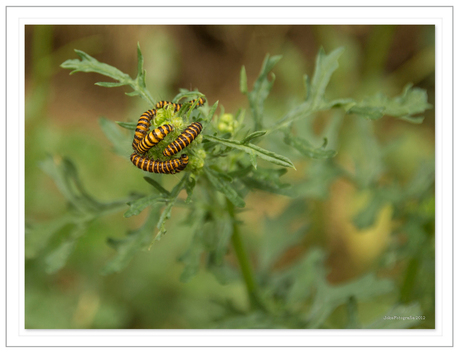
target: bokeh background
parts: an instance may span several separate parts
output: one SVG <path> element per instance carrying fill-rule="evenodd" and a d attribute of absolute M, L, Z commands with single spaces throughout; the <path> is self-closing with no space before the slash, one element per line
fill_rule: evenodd
<path fill-rule="evenodd" d="M 126 88 L 107 88 L 95 86 L 94 82 L 107 81 L 96 73 L 78 73 L 72 76 L 59 65 L 66 60 L 77 58 L 74 49 L 78 49 L 135 77 L 137 70 L 137 46 L 139 42 L 145 61 L 147 85 L 155 100 L 170 100 L 183 88 L 201 90 L 211 104 L 219 99 L 220 107 L 215 114 L 234 113 L 240 108 L 248 108 L 247 98 L 239 92 L 240 69 L 245 66 L 250 88 L 259 72 L 266 53 L 284 56 L 274 69 L 276 81 L 265 107 L 266 115 L 277 120 L 304 97 L 303 74 L 313 74 L 316 55 L 321 47 L 328 53 L 338 47 L 345 48 L 327 91 L 330 97 L 352 97 L 357 99 L 379 92 L 392 96 L 399 94 L 408 82 L 427 91 L 428 101 L 434 108 L 435 80 L 434 61 L 435 55 L 434 26 L 57 26 L 26 26 L 25 36 L 26 124 L 25 188 L 26 222 L 32 224 L 45 222 L 61 215 L 67 204 L 51 178 L 41 170 L 38 163 L 49 154 L 70 157 L 76 165 L 87 190 L 101 201 L 120 199 L 133 191 L 145 191 L 146 185 L 137 169 L 112 152 L 110 144 L 98 125 L 98 118 L 102 116 L 114 121 L 136 121 L 141 113 L 149 108 L 140 98 L 125 96 Z M 121 212 L 96 219 L 79 241 L 66 266 L 55 274 L 45 273 L 44 254 L 60 242 L 59 231 L 42 251 L 26 260 L 26 328 L 212 328 L 221 309 L 217 303 L 228 300 L 243 310 L 248 302 L 243 282 L 235 281 L 225 286 L 218 283 L 211 274 L 202 271 L 188 283 L 178 281 L 183 267 L 177 259 L 187 248 L 191 237 L 179 222 L 169 222 L 167 235 L 148 252 L 140 252 L 125 270 L 117 274 L 102 276 L 99 271 L 115 252 L 106 243 L 107 237 L 125 237 L 126 231 L 141 226 L 148 212 L 126 219 Z M 414 272 L 407 271 L 415 265 L 413 259 L 391 262 L 388 248 L 407 243 L 403 236 L 394 234 L 395 223 L 392 219 L 392 205 L 382 209 L 374 225 L 362 231 L 352 225 L 353 214 L 362 206 L 363 195 L 344 180 L 339 179 L 329 186 L 327 198 L 310 198 L 307 219 L 310 225 L 300 246 L 292 248 L 280 257 L 278 267 L 289 267 L 290 262 L 314 245 L 326 250 L 328 279 L 331 284 L 343 284 L 371 270 L 400 284 L 407 284 L 407 277 L 413 277 L 410 300 L 420 303 L 426 319 L 415 328 L 434 328 L 434 185 L 431 185 L 423 205 L 430 221 L 421 226 L 430 237 L 426 250 L 430 263 Z M 409 183 L 425 161 L 434 162 L 435 140 L 435 118 L 433 109 L 426 112 L 424 123 L 416 125 L 389 117 L 372 123 L 375 137 L 380 143 L 399 142 L 385 156 L 386 178 Z M 244 237 L 254 268 L 258 266 L 257 250 L 263 246 L 267 220 L 274 221 L 291 202 L 289 198 L 261 193 L 252 193 L 247 200 L 247 211 L 242 214 Z M 309 161 L 285 149 L 282 153 L 290 157 L 298 169 L 284 176 L 289 184 L 308 179 Z M 357 151 L 353 144 L 353 128 L 347 128 L 345 116 L 338 158 L 346 165 L 348 157 Z M 367 304 L 366 312 L 370 318 L 381 311 L 378 302 Z M 184 218 L 181 210 L 174 210 L 173 220 Z M 338 308 L 335 317 L 343 316 L 343 309 Z M 391 300 L 377 300 L 384 303 L 399 297 L 393 293 Z"/>

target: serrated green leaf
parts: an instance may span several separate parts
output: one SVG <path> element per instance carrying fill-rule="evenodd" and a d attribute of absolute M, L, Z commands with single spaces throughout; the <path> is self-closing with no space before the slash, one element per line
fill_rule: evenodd
<path fill-rule="evenodd" d="M 308 141 L 300 137 L 294 136 L 290 134 L 286 134 L 284 140 L 286 144 L 291 146 L 304 155 L 316 159 L 326 159 L 334 157 L 338 153 L 333 150 L 328 150 L 324 149 L 324 145 L 318 148 L 313 147 Z"/>
<path fill-rule="evenodd" d="M 248 188 L 262 190 L 271 193 L 293 197 L 296 195 L 289 189 L 290 185 L 285 183 L 281 183 L 279 179 L 281 175 L 285 174 L 288 171 L 285 169 L 280 169 L 276 170 L 272 169 L 258 169 L 254 170 L 252 176 L 245 176 L 240 179 Z"/>
<path fill-rule="evenodd" d="M 153 206 L 151 211 L 144 224 L 140 229 L 130 232 L 126 238 L 122 239 L 114 239 L 110 238 L 106 241 L 118 252 L 110 261 L 108 261 L 101 271 L 101 275 L 106 275 L 123 270 L 129 263 L 135 254 L 151 243 L 153 239 L 153 231 L 159 216 L 159 206 Z"/>
<path fill-rule="evenodd" d="M 110 65 L 103 63 L 101 63 L 94 58 L 84 52 L 79 50 L 74 50 L 81 59 L 81 60 L 76 59 L 68 60 L 61 64 L 61 67 L 67 69 L 73 69 L 72 73 L 77 72 L 93 72 L 98 73 L 102 75 L 110 77 L 118 81 L 128 84 L 129 80 L 130 80 L 129 75 L 125 74 L 116 68 Z"/>
<path fill-rule="evenodd" d="M 275 77 L 273 73 L 272 74 L 271 81 L 266 77 L 276 64 L 281 58 L 281 56 L 275 56 L 271 57 L 267 55 L 264 60 L 260 73 L 254 84 L 252 91 L 247 94 L 249 103 L 252 111 L 255 124 L 255 130 L 261 130 L 262 126 L 263 107 L 265 99 L 267 98 L 270 91 L 274 83 Z"/>
<path fill-rule="evenodd" d="M 240 73 L 240 92 L 243 94 L 247 94 L 248 90 L 247 82 L 247 78 L 246 71 L 244 66 L 242 66 Z"/>
<path fill-rule="evenodd" d="M 124 73 L 112 66 L 98 61 L 94 58 L 80 50 L 74 50 L 81 59 L 82 60 L 74 59 L 68 60 L 61 64 L 61 67 L 67 69 L 72 69 L 71 74 L 78 72 L 94 72 L 111 78 L 119 82 L 119 84 L 113 83 L 99 83 L 99 86 L 107 87 L 130 86 L 134 91 L 126 94 L 130 96 L 140 96 L 148 102 L 150 106 L 154 106 L 155 103 L 149 92 L 145 86 L 145 78 L 143 74 L 134 80 L 128 75 Z M 138 50 L 140 52 L 139 47 Z"/>
<path fill-rule="evenodd" d="M 307 319 L 309 323 L 307 328 L 319 328 L 333 311 L 340 305 L 346 303 L 350 296 L 355 297 L 357 301 L 364 301 L 380 295 L 386 294 L 394 291 L 394 285 L 390 280 L 384 279 L 377 279 L 374 274 L 368 274 L 355 281 L 349 282 L 343 285 L 333 286 L 328 283 L 324 276 L 320 278 L 317 284 L 317 291 Z"/>
<path fill-rule="evenodd" d="M 402 94 L 393 98 L 390 98 L 381 93 L 377 93 L 376 95 L 366 98 L 359 103 L 351 107 L 347 113 L 353 113 L 368 119 L 378 119 L 386 115 L 398 118 L 414 123 L 420 123 L 423 121 L 423 117 L 414 117 L 413 115 L 421 113 L 432 107 L 427 101 L 427 95 L 426 91 L 418 88 L 413 88 L 409 83 L 403 90 Z"/>
<path fill-rule="evenodd" d="M 191 203 L 192 199 L 193 191 L 196 185 L 196 180 L 194 176 L 190 175 L 186 182 L 185 187 L 187 195 L 186 204 L 187 204 Z"/>
<path fill-rule="evenodd" d="M 35 258 L 48 244 L 53 235 L 57 234 L 59 231 L 74 221 L 74 217 L 69 214 L 65 214 L 58 218 L 49 221 L 31 225 L 27 225 L 25 229 L 25 259 Z"/>
<path fill-rule="evenodd" d="M 124 213 L 124 217 L 127 218 L 133 216 L 138 215 L 146 208 L 156 203 L 158 203 L 165 202 L 165 198 L 162 196 L 157 194 L 153 194 L 142 198 L 140 198 L 130 203 L 128 203 L 129 207 L 129 210 Z"/>
<path fill-rule="evenodd" d="M 187 250 L 179 259 L 180 262 L 184 263 L 184 268 L 182 273 L 180 277 L 180 282 L 187 282 L 191 280 L 197 273 L 199 269 L 200 263 L 201 255 L 205 248 L 204 244 L 202 228 L 205 221 L 204 219 L 205 215 L 204 210 L 199 208 L 195 208 L 192 214 L 192 218 L 193 222 L 190 228 L 190 232 L 193 234 L 191 242 L 189 247 Z"/>
<path fill-rule="evenodd" d="M 75 225 L 66 238 L 59 246 L 46 256 L 45 261 L 45 271 L 50 274 L 54 273 L 61 269 L 66 264 L 67 260 L 75 248 L 76 243 L 77 239 L 83 235 L 87 230 L 87 224 L 80 223 Z"/>
<path fill-rule="evenodd" d="M 246 144 L 242 144 L 241 142 L 233 140 L 215 137 L 204 135 L 205 138 L 210 141 L 219 143 L 226 146 L 237 149 L 241 150 L 249 154 L 254 153 L 258 157 L 275 164 L 296 169 L 290 159 L 259 147 L 250 143 Z"/>
<path fill-rule="evenodd" d="M 170 217 L 172 208 L 174 205 L 180 192 L 184 187 L 188 178 L 189 174 L 185 173 L 181 180 L 176 185 L 171 191 L 169 199 L 165 208 L 161 214 L 158 222 L 157 227 L 159 230 L 154 240 L 160 240 L 162 236 L 166 233 L 166 222 Z"/>
<path fill-rule="evenodd" d="M 230 184 L 226 181 L 220 178 L 218 173 L 206 167 L 205 171 L 208 178 L 211 183 L 218 191 L 222 193 L 237 207 L 242 208 L 246 206 L 244 201 Z"/>

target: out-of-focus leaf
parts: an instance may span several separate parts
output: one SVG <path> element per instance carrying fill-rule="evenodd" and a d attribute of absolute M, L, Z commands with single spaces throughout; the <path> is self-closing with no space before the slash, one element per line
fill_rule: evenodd
<path fill-rule="evenodd" d="M 261 246 L 259 256 L 261 269 L 268 271 L 280 257 L 285 252 L 291 247 L 299 243 L 301 239 L 305 236 L 308 228 L 308 221 L 304 221 L 305 210 L 304 201 L 300 200 L 298 202 L 294 202 L 287 207 L 279 217 L 275 218 L 270 218 L 266 217 L 265 224 L 264 242 Z M 299 227 L 295 228 L 291 226 L 296 219 L 301 222 Z"/>
<path fill-rule="evenodd" d="M 156 203 L 166 202 L 165 201 L 167 200 L 162 196 L 157 194 L 153 194 L 148 196 L 140 198 L 132 202 L 128 203 L 129 207 L 129 209 L 125 212 L 124 217 L 127 218 L 133 216 L 139 215 L 144 209 Z"/>
<path fill-rule="evenodd" d="M 396 117 L 405 120 L 409 122 L 418 124 L 422 122 L 424 118 L 413 115 L 421 113 L 432 107 L 427 101 L 427 94 L 425 90 L 417 88 L 412 88 L 412 84 L 408 84 L 403 90 L 402 94 L 393 98 L 389 98 L 381 93 L 375 95 L 367 98 L 350 108 L 347 113 L 353 113 L 368 119 L 374 120 L 382 117 L 385 115 Z"/>
<path fill-rule="evenodd" d="M 346 305 L 347 309 L 348 322 L 346 328 L 349 329 L 357 329 L 362 328 L 358 319 L 358 305 L 356 300 L 355 297 L 351 296 L 348 300 Z"/>
<path fill-rule="evenodd" d="M 394 285 L 390 280 L 384 279 L 378 280 L 374 274 L 368 274 L 359 279 L 347 283 L 343 285 L 334 286 L 329 284 L 324 277 L 320 278 L 316 284 L 317 290 L 314 301 L 307 319 L 309 323 L 307 328 L 319 328 L 333 311 L 340 305 L 346 303 L 350 296 L 355 297 L 357 301 L 363 301 L 368 300 L 376 296 L 383 295 L 394 291 Z"/>
<path fill-rule="evenodd" d="M 264 60 L 260 73 L 254 84 L 252 91 L 247 93 L 248 98 L 255 124 L 255 130 L 260 130 L 263 126 L 262 121 L 264 106 L 264 102 L 268 95 L 274 83 L 275 76 L 272 72 L 272 80 L 270 81 L 267 77 L 268 74 L 273 68 L 276 64 L 281 58 L 281 56 L 275 56 L 271 57 L 267 55 Z M 247 90 L 247 82 L 246 84 L 246 92 Z"/>
<path fill-rule="evenodd" d="M 290 134 L 286 134 L 284 140 L 286 144 L 293 147 L 305 156 L 317 159 L 325 159 L 334 157 L 338 153 L 333 150 L 327 150 L 323 147 L 316 148 L 311 145 L 308 141 L 302 138 L 297 136 L 293 136 Z"/>
<path fill-rule="evenodd" d="M 27 259 L 36 257 L 40 251 L 44 249 L 48 244 L 52 236 L 56 234 L 60 230 L 73 222 L 73 216 L 69 214 L 65 214 L 58 218 L 45 222 L 30 225 L 26 225 L 25 234 L 25 258 Z"/>
<path fill-rule="evenodd" d="M 298 310 L 302 305 L 303 302 L 311 297 L 313 293 L 313 286 L 317 280 L 318 277 L 323 277 L 326 272 L 324 268 L 325 253 L 316 247 L 308 252 L 301 260 L 285 271 L 284 277 L 287 277 L 290 285 L 285 296 L 285 300 L 288 307 L 294 311 Z"/>
<path fill-rule="evenodd" d="M 326 160 L 326 162 L 319 160 L 313 160 L 309 166 L 306 173 L 307 175 L 307 180 L 292 186 L 292 192 L 294 195 L 301 196 L 313 199 L 321 199 L 323 200 L 327 198 L 329 194 L 329 187 L 333 181 L 344 174 L 344 171 L 330 160 Z"/>
<path fill-rule="evenodd" d="M 240 197 L 235 189 L 224 179 L 220 178 L 219 174 L 211 169 L 205 168 L 206 174 L 209 180 L 216 189 L 217 190 L 225 195 L 236 207 L 243 208 L 245 204 L 244 200 Z"/>
<path fill-rule="evenodd" d="M 240 177 L 241 181 L 251 190 L 256 189 L 265 191 L 271 193 L 293 197 L 295 196 L 290 189 L 291 185 L 286 183 L 282 183 L 279 178 L 288 171 L 285 169 L 260 169 L 254 170 L 251 176 L 244 176 Z"/>
<path fill-rule="evenodd" d="M 121 131 L 117 126 L 117 123 L 111 121 L 103 117 L 99 119 L 99 123 L 103 132 L 112 144 L 113 144 L 114 150 L 118 155 L 125 157 L 129 157 L 132 152 L 132 139 Z"/>
<path fill-rule="evenodd" d="M 184 282 L 188 282 L 195 276 L 199 269 L 200 263 L 200 258 L 202 253 L 205 249 L 202 228 L 205 221 L 204 220 L 205 214 L 203 210 L 196 208 L 193 213 L 193 223 L 190 227 L 190 234 L 194 234 L 193 235 L 189 248 L 187 250 L 179 259 L 184 265 L 183 271 L 180 277 L 180 281 Z"/>
<path fill-rule="evenodd" d="M 62 243 L 45 258 L 45 269 L 47 273 L 54 273 L 61 269 L 66 263 L 68 258 L 73 251 L 75 247 L 77 239 L 83 235 L 87 230 L 87 224 L 77 224 L 70 232 L 70 233 Z"/>
<path fill-rule="evenodd" d="M 345 48 L 338 48 L 326 55 L 323 49 L 321 48 L 317 56 L 316 60 L 315 71 L 311 82 L 311 86 L 309 90 L 309 95 L 307 99 L 313 109 L 319 109 L 323 106 L 325 99 L 324 97 L 326 88 L 329 83 L 331 77 L 334 72 L 338 67 L 338 59 L 341 55 Z"/>
<path fill-rule="evenodd" d="M 166 206 L 161 214 L 157 224 L 159 231 L 155 237 L 155 240 L 160 240 L 162 236 L 166 233 L 166 222 L 171 216 L 171 211 L 175 203 L 180 192 L 185 186 L 186 182 L 189 178 L 189 174 L 185 173 L 182 178 L 171 191 L 169 199 L 167 202 Z"/>
<path fill-rule="evenodd" d="M 137 125 L 137 123 L 135 122 L 123 122 L 115 121 L 115 123 L 124 128 L 130 130 L 134 131 L 136 129 Z"/>
<path fill-rule="evenodd" d="M 125 268 L 134 256 L 135 254 L 153 241 L 153 231 L 156 225 L 156 223 L 159 217 L 159 206 L 153 206 L 145 224 L 139 229 L 128 233 L 127 237 L 123 239 L 116 239 L 110 238 L 107 240 L 108 244 L 114 248 L 118 253 L 109 261 L 106 264 L 101 271 L 101 274 L 106 275 L 116 272 L 119 272 Z"/>
<path fill-rule="evenodd" d="M 192 199 L 193 191 L 196 185 L 196 179 L 194 176 L 190 175 L 186 182 L 185 187 L 187 194 L 187 198 L 185 202 L 188 204 L 192 202 Z"/>
<path fill-rule="evenodd" d="M 243 94 L 247 94 L 248 90 L 247 82 L 247 78 L 246 71 L 244 66 L 242 66 L 240 73 L 240 92 Z"/>

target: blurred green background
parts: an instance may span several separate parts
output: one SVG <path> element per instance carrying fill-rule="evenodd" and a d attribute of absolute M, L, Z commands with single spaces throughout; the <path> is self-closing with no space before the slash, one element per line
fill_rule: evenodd
<path fill-rule="evenodd" d="M 357 99 L 380 92 L 392 97 L 399 94 L 408 82 L 427 91 L 428 101 L 434 108 L 435 57 L 434 26 L 66 26 L 26 26 L 26 126 L 25 187 L 26 223 L 36 224 L 57 218 L 66 207 L 66 202 L 52 180 L 37 165 L 49 154 L 69 157 L 73 160 L 88 191 L 100 201 L 121 199 L 133 191 L 143 192 L 147 186 L 136 168 L 112 152 L 110 143 L 102 133 L 97 121 L 102 115 L 113 121 L 136 121 L 141 113 L 150 108 L 140 98 L 125 96 L 126 88 L 107 88 L 95 86 L 94 82 L 105 81 L 99 74 L 79 73 L 71 76 L 59 65 L 66 60 L 76 58 L 74 49 L 78 49 L 135 77 L 137 68 L 136 48 L 139 41 L 145 61 L 147 85 L 155 100 L 172 100 L 180 88 L 197 89 L 204 93 L 211 104 L 218 100 L 226 113 L 235 113 L 238 108 L 248 108 L 247 98 L 239 92 L 239 73 L 244 64 L 250 87 L 259 73 L 262 61 L 267 53 L 284 56 L 274 69 L 276 80 L 264 111 L 274 122 L 304 97 L 303 74 L 312 75 L 318 50 L 322 46 L 327 53 L 341 46 L 345 48 L 327 91 L 330 97 L 352 97 Z M 184 219 L 185 212 L 176 207 L 168 227 L 168 233 L 147 252 L 140 252 L 123 272 L 106 276 L 99 275 L 99 270 L 115 252 L 106 244 L 107 237 L 123 238 L 127 230 L 137 228 L 144 222 L 147 212 L 131 218 L 123 218 L 124 211 L 95 220 L 77 245 L 66 266 L 55 274 L 46 274 L 43 256 L 60 241 L 59 234 L 53 235 L 50 244 L 38 254 L 26 258 L 25 328 L 212 328 L 223 311 L 221 303 L 229 300 L 238 309 L 247 309 L 248 301 L 243 282 L 237 279 L 226 286 L 219 284 L 212 275 L 204 271 L 187 283 L 179 282 L 182 266 L 177 259 L 189 246 L 190 236 L 178 220 Z M 326 198 L 319 190 L 306 191 L 300 200 L 306 200 L 308 207 L 299 222 L 307 224 L 302 244 L 291 248 L 280 257 L 276 267 L 286 268 L 313 246 L 318 246 L 326 252 L 327 279 L 332 284 L 344 284 L 371 270 L 394 281 L 400 292 L 360 305 L 362 317 L 373 319 L 388 302 L 419 303 L 426 320 L 416 324 L 414 328 L 434 328 L 434 180 L 421 199 L 404 204 L 405 210 L 416 210 L 422 221 L 413 222 L 403 218 L 394 221 L 392 214 L 399 206 L 383 205 L 372 227 L 358 230 L 353 223 L 353 217 L 366 202 L 366 190 L 358 190 L 341 177 L 328 185 Z M 424 174 L 423 163 L 434 163 L 435 139 L 435 119 L 433 109 L 424 113 L 425 121 L 418 125 L 387 117 L 360 128 L 366 130 L 371 129 L 373 139 L 380 144 L 384 163 L 381 184 L 393 181 L 409 185 L 417 174 Z M 292 203 L 291 198 L 259 192 L 250 194 L 247 200 L 247 210 L 241 214 L 243 235 L 255 270 L 262 261 L 257 255 L 267 237 L 285 237 L 287 231 L 276 221 Z M 356 118 L 346 116 L 340 132 L 337 160 L 344 166 L 352 166 L 353 156 L 362 154 L 365 149 L 356 137 L 359 124 L 346 124 Z M 270 149 L 289 156 L 298 169 L 284 176 L 286 182 L 296 184 L 315 177 L 307 172 L 316 165 L 285 147 Z M 427 242 L 417 241 L 396 230 L 402 223 L 420 228 L 428 238 Z M 423 257 L 397 258 L 392 250 L 407 246 L 412 241 L 419 245 L 415 248 Z M 341 328 L 345 310 L 339 306 L 329 320 L 329 328 Z M 323 120 L 331 119 L 335 112 L 325 112 Z M 237 265 L 230 251 L 229 262 Z"/>

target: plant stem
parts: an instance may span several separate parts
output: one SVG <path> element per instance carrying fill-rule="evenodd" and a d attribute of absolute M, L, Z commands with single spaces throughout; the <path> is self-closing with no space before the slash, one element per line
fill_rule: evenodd
<path fill-rule="evenodd" d="M 231 202 L 227 200 L 228 207 L 230 215 L 233 221 L 233 231 L 231 239 L 232 239 L 233 248 L 234 248 L 247 290 L 250 302 L 252 308 L 264 308 L 260 300 L 258 295 L 259 293 L 257 284 L 254 277 L 247 253 L 242 240 L 237 221 L 235 217 L 234 206 Z"/>

